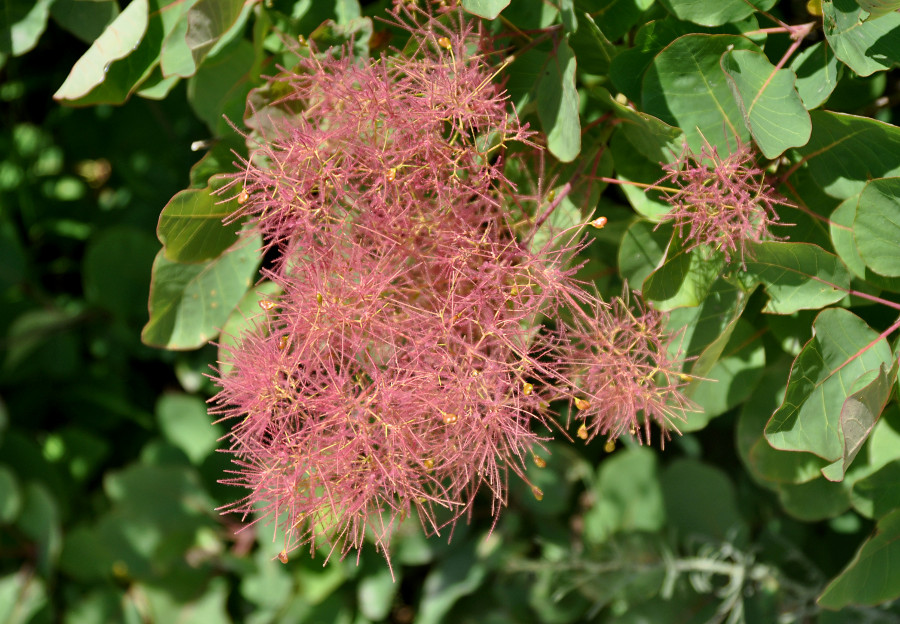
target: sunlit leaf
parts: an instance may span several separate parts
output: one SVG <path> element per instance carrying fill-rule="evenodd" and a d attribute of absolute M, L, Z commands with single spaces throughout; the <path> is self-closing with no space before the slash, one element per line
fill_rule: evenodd
<path fill-rule="evenodd" d="M 163 244 L 166 259 L 174 262 L 187 264 L 205 262 L 217 257 L 237 240 L 237 233 L 240 228 L 240 222 L 233 222 L 227 225 L 222 221 L 237 209 L 236 201 L 224 201 L 228 198 L 213 194 L 216 188 L 220 188 L 226 181 L 213 179 L 206 188 L 184 190 L 175 195 L 164 208 L 160 216 L 157 232 L 159 239 Z"/>
<path fill-rule="evenodd" d="M 860 76 L 867 76 L 875 72 L 889 69 L 900 61 L 900 13 L 888 13 L 878 19 L 863 20 L 862 14 L 863 10 L 855 0 L 822 0 L 824 27 L 824 33 L 836 56 Z"/>
<path fill-rule="evenodd" d="M 579 97 L 575 85 L 576 59 L 570 47 L 565 41 L 561 41 L 553 54 L 548 57 L 537 85 L 537 109 L 542 128 L 547 136 L 547 148 L 561 162 L 572 162 L 581 150 L 581 128 L 579 118 Z"/>

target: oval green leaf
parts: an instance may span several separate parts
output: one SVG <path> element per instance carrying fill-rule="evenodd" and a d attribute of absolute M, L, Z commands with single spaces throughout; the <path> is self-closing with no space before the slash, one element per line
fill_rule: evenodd
<path fill-rule="evenodd" d="M 884 178 L 870 181 L 865 187 L 860 196 L 853 225 L 853 231 L 860 255 L 867 266 L 877 274 L 888 277 L 900 277 L 900 178 Z"/>
<path fill-rule="evenodd" d="M 184 350 L 198 348 L 217 335 L 224 322 L 250 286 L 260 261 L 261 240 L 257 234 L 240 240 L 216 259 L 202 264 L 180 264 L 166 259 L 162 251 L 158 254 L 153 266 L 149 305 L 150 317 L 142 332 L 142 340 L 147 345 L 176 350 Z"/>
<path fill-rule="evenodd" d="M 777 449 L 811 452 L 831 462 L 843 457 L 845 445 L 841 431 L 841 418 L 845 403 L 853 391 L 855 381 L 869 371 L 877 371 L 882 365 L 890 366 L 893 360 L 888 342 L 852 313 L 842 308 L 829 308 L 820 313 L 813 324 L 814 334 L 793 363 L 784 400 L 767 424 L 765 434 L 770 444 Z"/>
<path fill-rule="evenodd" d="M 166 260 L 178 263 L 202 263 L 217 257 L 237 240 L 240 221 L 235 221 L 226 225 L 222 221 L 235 211 L 237 206 L 235 201 L 226 201 L 213 193 L 224 184 L 225 180 L 213 178 L 206 188 L 184 190 L 175 195 L 164 208 L 160 216 L 157 231 L 158 239 L 163 243 Z"/>
<path fill-rule="evenodd" d="M 863 10 L 855 0 L 822 0 L 823 22 L 826 39 L 833 48 L 836 56 L 860 76 L 868 76 L 875 72 L 889 69 L 900 61 L 900 13 L 889 13 L 878 19 L 863 20 Z"/>
<path fill-rule="evenodd" d="M 572 162 L 581 150 L 581 129 L 579 117 L 579 96 L 575 85 L 576 61 L 574 54 L 566 41 L 561 41 L 553 54 L 548 56 L 537 85 L 537 112 L 543 130 L 547 136 L 547 148 L 560 162 Z"/>
<path fill-rule="evenodd" d="M 789 148 L 802 146 L 809 140 L 811 129 L 810 117 L 794 87 L 796 78 L 791 70 L 776 69 L 762 53 L 748 50 L 732 50 L 722 55 L 721 66 L 728 79 L 745 124 L 765 158 L 774 159 Z"/>

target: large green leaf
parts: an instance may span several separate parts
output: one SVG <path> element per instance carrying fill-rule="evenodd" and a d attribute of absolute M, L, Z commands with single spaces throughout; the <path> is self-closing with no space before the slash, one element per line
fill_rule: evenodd
<path fill-rule="evenodd" d="M 103 32 L 84 55 L 78 60 L 63 84 L 54 95 L 54 99 L 72 102 L 80 101 L 111 77 L 109 72 L 120 65 L 115 62 L 132 54 L 144 38 L 149 22 L 149 0 L 133 0 Z"/>
<path fill-rule="evenodd" d="M 225 183 L 222 179 L 212 179 L 206 188 L 184 190 L 175 195 L 164 208 L 160 216 L 157 231 L 158 239 L 163 243 L 166 260 L 178 263 L 198 263 L 207 261 L 217 257 L 237 240 L 240 221 L 235 221 L 225 225 L 222 221 L 237 209 L 236 201 L 225 201 L 229 198 L 215 195 L 214 191 Z"/>
<path fill-rule="evenodd" d="M 687 420 L 683 427 L 679 423 L 679 428 L 685 431 L 693 431 L 701 429 L 713 418 L 721 415 L 743 402 L 751 395 L 762 376 L 765 365 L 765 349 L 751 323 L 738 319 L 726 344 L 713 365 L 705 372 L 703 379 L 695 378 L 684 390 L 684 394 L 700 407 L 700 411 L 688 413 Z"/>
<path fill-rule="evenodd" d="M 247 18 L 250 5 L 245 6 L 244 0 L 198 0 L 187 14 L 187 28 L 185 39 L 196 67 L 200 67 L 207 56 L 214 52 L 215 46 L 228 42 L 233 35 L 237 33 Z"/>
<path fill-rule="evenodd" d="M 822 470 L 822 474 L 831 481 L 839 481 L 843 479 L 851 462 L 855 459 L 863 444 L 869 437 L 887 402 L 897 378 L 897 365 L 896 360 L 890 370 L 885 366 L 876 371 L 870 371 L 858 378 L 851 389 L 853 393 L 848 396 L 841 409 L 840 418 L 840 432 L 843 445 L 842 457 Z"/>
<path fill-rule="evenodd" d="M 859 6 L 865 11 L 869 13 L 868 19 L 873 19 L 887 15 L 900 10 L 900 0 L 856 0 Z"/>
<path fill-rule="evenodd" d="M 656 229 L 653 224 L 643 220 L 634 222 L 628 229 L 623 237 L 619 248 L 617 264 L 621 275 L 633 288 L 642 283 L 657 267 L 665 255 L 665 251 L 672 237 L 671 227 L 663 227 Z"/>
<path fill-rule="evenodd" d="M 900 177 L 871 180 L 865 187 L 860 195 L 853 226 L 853 232 L 860 256 L 871 270 L 880 275 L 890 277 L 900 277 Z"/>
<path fill-rule="evenodd" d="M 0 55 L 6 55 L 19 56 L 33 49 L 46 28 L 52 5 L 55 0 L 4 0 L 0 8 Z"/>
<path fill-rule="evenodd" d="M 804 309 L 817 309 L 837 302 L 844 298 L 850 285 L 850 275 L 838 258 L 815 245 L 803 243 L 767 242 L 763 243 L 748 243 L 745 261 L 746 273 L 763 283 L 769 298 L 764 311 L 776 314 L 789 314 Z"/>
<path fill-rule="evenodd" d="M 91 44 L 101 35 L 104 30 L 120 12 L 117 0 L 94 0 L 88 3 L 81 0 L 55 0 L 51 8 L 51 15 L 56 23 L 86 43 Z"/>
<path fill-rule="evenodd" d="M 893 461 L 872 474 L 855 482 L 850 495 L 855 509 L 865 516 L 871 518 L 880 518 L 900 507 L 900 461 Z"/>
<path fill-rule="evenodd" d="M 653 116 L 637 111 L 633 107 L 625 105 L 613 98 L 609 91 L 601 87 L 596 87 L 591 90 L 592 95 L 598 98 L 603 106 L 612 112 L 620 122 L 616 127 L 616 133 L 624 136 L 638 154 L 645 158 L 656 167 L 653 181 L 657 181 L 661 176 L 660 163 L 671 162 L 675 155 L 681 151 L 684 133 L 678 128 L 672 126 Z M 616 164 L 618 169 L 618 158 Z"/>
<path fill-rule="evenodd" d="M 822 5 L 825 35 L 836 56 L 860 76 L 867 76 L 875 72 L 889 69 L 900 61 L 900 13 L 889 13 L 879 19 L 863 20 L 862 14 L 863 10 L 855 0 L 822 0 Z"/>
<path fill-rule="evenodd" d="M 494 19 L 509 5 L 511 0 L 463 0 L 462 5 L 466 11 L 487 19 Z"/>
<path fill-rule="evenodd" d="M 668 10 L 680 19 L 706 26 L 716 26 L 731 22 L 738 22 L 748 17 L 757 10 L 768 10 L 775 4 L 777 0 L 755 0 L 751 2 L 747 0 L 659 0 Z"/>
<path fill-rule="evenodd" d="M 667 525 L 686 537 L 701 536 L 719 541 L 727 540 L 733 544 L 746 540 L 748 527 L 738 508 L 734 486 L 726 473 L 717 468 L 693 459 L 677 459 L 663 473 L 661 481 L 665 503 Z"/>
<path fill-rule="evenodd" d="M 218 440 L 223 433 L 221 425 L 212 423 L 208 414 L 205 401 L 199 397 L 181 393 L 166 393 L 157 401 L 156 412 L 161 431 L 170 442 L 182 450 L 194 464 L 200 465 L 218 445 Z"/>
<path fill-rule="evenodd" d="M 810 110 L 816 108 L 826 101 L 836 87 L 838 80 L 838 62 L 831 47 L 825 41 L 819 41 L 803 51 L 794 58 L 790 66 L 797 77 L 795 87 L 805 107 Z"/>
<path fill-rule="evenodd" d="M 854 196 L 843 201 L 832 213 L 828 222 L 833 246 L 838 255 L 846 266 L 858 277 L 877 287 L 895 292 L 900 292 L 900 278 L 889 278 L 875 273 L 868 267 L 860 254 L 853 228 L 860 196 Z"/>
<path fill-rule="evenodd" d="M 840 308 L 829 308 L 819 314 L 813 325 L 814 335 L 794 361 L 783 403 L 773 415 L 766 427 L 766 439 L 777 449 L 811 452 L 833 463 L 844 456 L 845 444 L 841 427 L 842 411 L 855 389 L 855 381 L 870 371 L 876 371 L 883 366 L 891 366 L 893 360 L 888 342 L 852 313 Z"/>
<path fill-rule="evenodd" d="M 868 181 L 874 178 L 900 176 L 900 128 L 874 119 L 824 111 L 812 111 L 811 116 L 813 127 L 809 142 L 803 147 L 798 149 L 815 183 L 822 191 L 835 198 L 843 199 L 860 193 Z"/>
<path fill-rule="evenodd" d="M 795 518 L 808 522 L 814 522 L 837 517 L 850 508 L 849 486 L 846 481 L 834 482 L 820 477 L 809 481 L 797 484 L 789 483 L 779 484 L 777 490 L 780 502 L 786 512 Z"/>
<path fill-rule="evenodd" d="M 595 503 L 584 515 L 584 539 L 590 543 L 603 544 L 616 532 L 657 531 L 665 524 L 665 510 L 659 480 L 656 454 L 648 449 L 639 446 L 618 451 L 600 464 L 593 490 Z"/>
<path fill-rule="evenodd" d="M 569 44 L 577 59 L 578 66 L 582 72 L 597 75 L 604 75 L 608 72 L 611 60 L 616 54 L 616 48 L 610 42 L 590 14 L 580 11 L 577 15 L 578 30 L 569 37 Z"/>
<path fill-rule="evenodd" d="M 243 238 L 216 259 L 203 264 L 179 264 L 166 259 L 162 250 L 157 256 L 153 268 L 149 307 L 151 317 L 141 333 L 144 344 L 171 349 L 193 349 L 199 347 L 218 334 L 219 330 L 251 284 L 260 260 L 260 237 L 256 236 Z"/>
<path fill-rule="evenodd" d="M 682 129 L 692 151 L 699 153 L 705 139 L 727 153 L 737 137 L 745 141 L 749 139 L 749 134 L 720 64 L 721 55 L 732 49 L 745 50 L 759 50 L 748 38 L 729 35 L 690 34 L 676 39 L 656 56 L 644 75 L 642 86 L 642 102 L 644 111 Z"/>
<path fill-rule="evenodd" d="M 796 76 L 789 70 L 777 70 L 762 53 L 748 50 L 732 50 L 723 54 L 721 62 L 746 125 L 760 150 L 766 158 L 773 159 L 789 148 L 802 146 L 808 141 L 811 131 L 811 120 L 794 86 Z"/>
<path fill-rule="evenodd" d="M 900 566 L 896 565 L 900 557 L 900 508 L 887 515 L 878 522 L 876 533 L 865 542 L 849 564 L 826 588 L 817 601 L 821 606 L 831 609 L 838 609 L 853 605 L 876 605 L 900 597 Z"/>
<path fill-rule="evenodd" d="M 697 306 L 705 299 L 712 285 L 717 279 L 724 264 L 724 259 L 721 255 L 700 247 L 687 252 L 682 249 L 677 237 L 672 239 L 666 254 L 665 262 L 645 279 L 641 289 L 645 298 L 653 301 L 656 308 L 660 310 L 668 310 L 684 306 Z"/>
<path fill-rule="evenodd" d="M 579 96 L 575 85 L 576 67 L 576 59 L 567 42 L 563 39 L 558 45 L 554 53 L 548 56 L 537 85 L 537 112 L 542 127 L 547 137 L 547 149 L 561 162 L 572 162 L 581 150 L 581 128 L 579 118 Z"/>

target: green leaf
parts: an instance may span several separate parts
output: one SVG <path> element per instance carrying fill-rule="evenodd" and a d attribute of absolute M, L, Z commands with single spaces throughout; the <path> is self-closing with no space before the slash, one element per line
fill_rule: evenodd
<path fill-rule="evenodd" d="M 367 573 L 359 580 L 357 587 L 357 601 L 360 612 L 363 616 L 374 622 L 383 621 L 389 615 L 394 603 L 395 598 L 399 589 L 400 579 L 394 579 L 392 570 L 385 565 L 383 561 L 379 559 L 374 565 L 370 564 L 363 566 Z"/>
<path fill-rule="evenodd" d="M 511 0 L 463 0 L 462 5 L 465 10 L 480 17 L 487 19 L 494 19 L 509 5 Z"/>
<path fill-rule="evenodd" d="M 653 224 L 639 219 L 633 223 L 626 232 L 621 243 L 618 254 L 618 264 L 621 276 L 633 287 L 644 282 L 647 277 L 651 274 L 663 259 L 667 247 L 672 237 L 671 227 L 662 227 L 656 230 Z"/>
<path fill-rule="evenodd" d="M 751 395 L 762 376 L 765 366 L 765 350 L 762 341 L 758 340 L 758 334 L 751 324 L 738 318 L 732 333 L 720 355 L 713 366 L 703 375 L 704 379 L 694 379 L 684 390 L 684 394 L 700 407 L 700 411 L 689 413 L 685 424 L 677 423 L 681 431 L 696 431 L 706 426 L 709 420 L 726 412 L 742 403 Z"/>
<path fill-rule="evenodd" d="M 759 50 L 748 38 L 728 35 L 689 34 L 676 39 L 656 56 L 644 75 L 642 86 L 642 102 L 644 111 L 682 129 L 692 151 L 699 153 L 705 139 L 727 154 L 736 137 L 747 142 L 749 134 L 720 63 L 723 54 L 733 48 L 740 50 Z"/>
<path fill-rule="evenodd" d="M 580 10 L 588 11 L 597 22 L 601 24 L 610 41 L 616 41 L 623 37 L 632 27 L 641 21 L 642 14 L 652 4 L 654 0 L 592 0 L 582 3 L 576 0 L 576 4 Z"/>
<path fill-rule="evenodd" d="M 900 598 L 900 566 L 895 565 L 900 558 L 900 510 L 895 510 L 878 522 L 875 534 L 866 541 L 848 565 L 826 588 L 818 600 L 818 604 L 828 609 L 838 609 L 853 605 L 875 605 Z"/>
<path fill-rule="evenodd" d="M 227 375 L 232 368 L 230 352 L 239 345 L 245 333 L 257 329 L 259 325 L 264 323 L 267 317 L 261 310 L 259 303 L 264 299 L 275 299 L 282 292 L 278 285 L 270 281 L 265 281 L 245 293 L 238 304 L 230 315 L 222 328 L 218 343 L 218 358 L 219 366 L 218 370 L 220 375 Z"/>
<path fill-rule="evenodd" d="M 576 71 L 576 58 L 565 40 L 559 42 L 554 54 L 548 56 L 537 84 L 537 112 L 543 130 L 547 137 L 547 148 L 560 162 L 571 162 L 576 158 L 581 150 L 581 128 L 579 118 L 579 96 L 575 85 Z"/>
<path fill-rule="evenodd" d="M 853 393 L 848 396 L 841 409 L 840 418 L 840 433 L 843 444 L 842 457 L 822 470 L 822 474 L 831 481 L 841 481 L 864 443 L 869 437 L 887 402 L 894 384 L 897 380 L 897 364 L 895 360 L 891 369 L 883 365 L 876 371 L 869 371 L 854 381 Z"/>
<path fill-rule="evenodd" d="M 853 226 L 853 232 L 860 256 L 871 270 L 880 275 L 890 277 L 900 277 L 900 210 L 900 178 L 885 178 L 873 180 L 867 184 L 860 195 Z"/>
<path fill-rule="evenodd" d="M 110 311 L 119 318 L 128 321 L 142 322 L 146 311 L 145 297 L 150 284 L 149 273 L 158 245 L 150 234 L 134 227 L 121 225 L 111 227 L 100 231 L 89 240 L 83 260 L 82 273 L 85 299 L 103 309 Z"/>
<path fill-rule="evenodd" d="M 55 567 L 62 547 L 62 529 L 60 521 L 60 513 L 57 499 L 43 483 L 35 482 L 25 483 L 23 490 L 23 501 L 22 508 L 17 521 L 17 526 L 20 531 L 34 542 L 35 551 L 32 556 L 37 564 L 37 568 L 42 575 L 48 575 Z"/>
<path fill-rule="evenodd" d="M 459 599 L 475 591 L 481 584 L 487 573 L 487 568 L 484 562 L 478 560 L 472 540 L 456 547 L 447 558 L 432 567 L 424 582 L 420 607 L 415 620 L 419 624 L 438 624 L 444 621 L 444 617 Z"/>
<path fill-rule="evenodd" d="M 142 341 L 148 345 L 177 350 L 198 348 L 218 334 L 219 329 L 250 286 L 259 263 L 261 242 L 259 236 L 243 238 L 216 259 L 202 264 L 181 264 L 167 260 L 161 250 L 157 256 L 153 266 L 149 308 L 150 318 L 142 333 Z"/>
<path fill-rule="evenodd" d="M 598 545 L 604 543 L 617 532 L 656 531 L 665 525 L 665 509 L 659 479 L 656 453 L 644 447 L 627 447 L 614 453 L 600 464 L 593 490 L 594 504 L 584 514 L 584 538 L 587 542 Z"/>
<path fill-rule="evenodd" d="M 733 484 L 727 475 L 719 469 L 692 459 L 680 459 L 674 461 L 664 472 L 661 479 L 666 511 L 667 526 L 676 530 L 685 537 L 702 536 L 707 539 L 739 544 L 747 537 L 747 526 L 737 507 L 737 500 Z"/>
<path fill-rule="evenodd" d="M 778 314 L 789 314 L 804 309 L 818 309 L 837 302 L 845 297 L 850 286 L 850 275 L 838 258 L 815 245 L 803 243 L 767 242 L 763 243 L 748 243 L 745 261 L 746 274 L 762 282 L 769 297 L 763 312 Z"/>
<path fill-rule="evenodd" d="M 863 20 L 861 14 L 863 10 L 854 0 L 822 0 L 822 5 L 825 35 L 837 58 L 842 61 L 860 76 L 867 76 L 875 72 L 889 69 L 900 61 L 900 13 L 889 13 L 879 19 Z"/>
<path fill-rule="evenodd" d="M 798 150 L 816 185 L 827 194 L 835 198 L 844 199 L 860 193 L 868 181 L 877 178 L 900 176 L 900 128 L 874 119 L 824 111 L 811 111 L 813 127 L 809 143 Z"/>
<path fill-rule="evenodd" d="M 109 72 L 115 62 L 128 56 L 135 50 L 144 38 L 149 22 L 149 0 L 133 0 L 103 32 L 84 55 L 78 60 L 63 84 L 54 95 L 54 99 L 71 102 L 80 101 L 109 78 Z"/>
<path fill-rule="evenodd" d="M 579 12 L 577 16 L 577 31 L 569 37 L 569 44 L 576 57 L 578 66 L 581 72 L 597 75 L 603 75 L 608 72 L 611 60 L 616 54 L 616 50 L 612 43 L 608 40 L 600 28 L 588 13 Z"/>
<path fill-rule="evenodd" d="M 0 22 L 0 55 L 21 56 L 34 48 L 46 28 L 52 5 L 55 0 L 4 0 L 0 12 L 3 18 Z"/>
<path fill-rule="evenodd" d="M 54 0 L 51 9 L 51 16 L 61 27 L 73 34 L 85 43 L 90 44 L 100 36 L 104 30 L 116 17 L 120 12 L 117 0 L 93 0 L 89 2 L 82 0 Z"/>
<path fill-rule="evenodd" d="M 866 517 L 877 519 L 883 517 L 900 507 L 900 461 L 893 461 L 872 474 L 855 482 L 851 494 L 851 498 L 854 508 Z"/>
<path fill-rule="evenodd" d="M 895 292 L 900 292 L 900 278 L 888 278 L 875 273 L 867 267 L 859 251 L 853 229 L 854 221 L 856 217 L 859 200 L 859 196 L 854 196 L 845 200 L 833 211 L 829 219 L 829 225 L 832 243 L 836 252 L 843 262 L 856 276 L 877 287 Z"/>
<path fill-rule="evenodd" d="M 231 133 L 231 129 L 226 119 L 237 120 L 242 119 L 249 91 L 256 85 L 257 78 L 253 75 L 256 59 L 256 54 L 252 45 L 242 38 L 209 57 L 188 82 L 188 100 L 193 110 L 207 125 L 215 136 L 222 137 Z"/>
<path fill-rule="evenodd" d="M 724 264 L 723 256 L 700 247 L 687 252 L 682 249 L 678 237 L 672 239 L 667 252 L 665 262 L 645 279 L 641 289 L 645 299 L 652 300 L 656 308 L 662 311 L 667 311 L 674 308 L 686 306 L 690 307 L 699 305 L 706 297 L 712 285 L 717 279 Z"/>
<path fill-rule="evenodd" d="M 623 132 L 626 122 L 618 125 L 609 142 L 608 147 L 614 161 L 616 178 L 624 182 L 618 186 L 636 212 L 651 221 L 656 222 L 671 209 L 671 205 L 666 202 L 662 192 L 648 187 L 658 182 L 662 171 L 658 162 L 653 162 L 644 157 L 637 148 L 632 144 L 628 133 Z M 671 233 L 671 227 L 666 229 Z"/>
<path fill-rule="evenodd" d="M 616 127 L 615 134 L 623 136 L 636 152 L 646 158 L 656 169 L 652 181 L 657 181 L 661 176 L 660 163 L 671 162 L 675 155 L 681 151 L 683 140 L 683 132 L 678 128 L 672 126 L 655 117 L 638 111 L 617 101 L 607 90 L 601 87 L 593 87 L 592 95 L 598 98 L 603 106 L 612 112 L 620 122 Z M 618 169 L 618 157 L 616 163 Z"/>
<path fill-rule="evenodd" d="M 900 9 L 900 0 L 855 0 L 861 8 L 870 14 L 866 19 L 875 19 L 892 13 Z"/>
<path fill-rule="evenodd" d="M 762 53 L 748 50 L 732 50 L 722 55 L 721 64 L 747 127 L 760 150 L 766 158 L 773 159 L 789 148 L 802 146 L 808 141 L 811 131 L 811 120 L 794 86 L 796 76 L 789 70 L 777 70 Z"/>
<path fill-rule="evenodd" d="M 207 413 L 206 403 L 198 397 L 185 394 L 166 393 L 157 401 L 156 412 L 162 432 L 169 441 L 183 451 L 194 464 L 201 464 L 218 445 L 218 440 L 224 433 L 221 426 L 213 423 Z"/>
<path fill-rule="evenodd" d="M 778 449 L 811 452 L 831 462 L 843 457 L 845 446 L 840 426 L 842 412 L 853 391 L 855 381 L 869 371 L 877 371 L 882 365 L 891 366 L 892 357 L 888 343 L 851 312 L 840 308 L 829 308 L 820 313 L 813 324 L 814 334 L 794 361 L 784 401 L 767 424 L 765 434 L 771 445 Z"/>
<path fill-rule="evenodd" d="M 0 524 L 11 524 L 19 514 L 22 508 L 23 498 L 21 488 L 16 478 L 15 473 L 6 466 L 0 465 Z"/>
<path fill-rule="evenodd" d="M 791 360 L 783 358 L 773 366 L 768 366 L 755 390 L 744 404 L 738 417 L 737 434 L 737 444 L 740 455 L 754 480 L 761 485 L 771 488 L 780 483 L 792 484 L 808 482 L 821 476 L 820 469 L 828 463 L 810 453 L 780 451 L 771 447 L 764 437 L 764 428 L 769 417 L 777 408 L 784 395 Z"/>
<path fill-rule="evenodd" d="M 236 33 L 247 19 L 248 12 L 244 10 L 244 0 L 199 0 L 190 9 L 187 14 L 187 30 L 184 39 L 189 49 L 196 67 L 200 67 L 208 55 L 212 54 L 217 43 L 230 41 L 229 34 Z"/>
<path fill-rule="evenodd" d="M 850 508 L 849 487 L 846 481 L 840 482 L 832 482 L 820 477 L 800 484 L 779 484 L 778 489 L 779 499 L 786 512 L 797 519 L 808 522 L 819 521 L 839 516 Z"/>
<path fill-rule="evenodd" d="M 19 569 L 12 573 L 0 578 L 0 621 L 9 624 L 28 624 L 48 621 L 48 614 L 52 612 L 50 600 L 45 583 L 40 576 L 22 574 Z"/>
<path fill-rule="evenodd" d="M 746 0 L 660 0 L 661 4 L 679 19 L 706 26 L 716 26 L 731 22 L 738 22 L 750 16 L 757 10 L 768 10 L 775 4 L 777 0 L 754 0 L 752 3 Z"/>
<path fill-rule="evenodd" d="M 797 76 L 795 87 L 806 109 L 811 110 L 825 102 L 834 90 L 838 81 L 838 61 L 831 47 L 825 41 L 819 41 L 803 51 L 794 58 L 790 67 Z"/>
<path fill-rule="evenodd" d="M 228 181 L 214 178 L 206 188 L 184 190 L 175 195 L 164 208 L 160 216 L 157 231 L 158 238 L 163 244 L 166 259 L 172 262 L 188 264 L 205 262 L 217 257 L 237 240 L 241 222 L 234 221 L 226 225 L 222 221 L 234 212 L 238 207 L 235 201 L 226 201 L 227 197 L 219 196 L 213 193 Z"/>

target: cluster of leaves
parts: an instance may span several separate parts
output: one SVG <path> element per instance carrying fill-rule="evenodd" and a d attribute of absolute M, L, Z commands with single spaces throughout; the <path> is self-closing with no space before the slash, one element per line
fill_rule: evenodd
<path fill-rule="evenodd" d="M 318 68 L 397 68 L 403 60 L 429 57 L 384 15 L 390 2 L 12 1 L 0 44 L 5 65 L 0 97 L 10 104 L 0 168 L 3 318 L 6 329 L 0 422 L 0 615 L 13 621 L 892 621 L 898 617 L 900 411 L 896 399 L 900 130 L 893 68 L 900 62 L 900 14 L 896 0 L 462 0 L 472 19 L 479 16 L 499 56 L 483 56 L 491 80 L 456 95 L 496 94 L 502 80 L 521 121 L 547 146 L 544 157 L 506 145 L 519 131 L 508 116 L 498 135 L 477 128 L 459 134 L 485 155 L 457 179 L 470 193 L 433 233 L 416 229 L 414 209 L 393 222 L 388 211 L 349 214 L 369 190 L 425 173 L 402 166 L 415 150 L 345 177 L 328 189 L 336 159 L 325 162 L 304 201 L 336 201 L 337 211 L 269 217 L 278 163 L 297 169 L 290 147 L 310 99 L 290 97 L 297 84 L 314 85 Z M 221 410 L 238 417 L 233 374 L 283 361 L 285 388 L 295 383 L 300 344 L 283 337 L 309 333 L 309 320 L 328 312 L 331 324 L 357 328 L 362 317 L 374 320 L 369 334 L 354 336 L 350 353 L 311 343 L 323 368 L 303 381 L 324 395 L 342 389 L 344 403 L 301 407 L 348 418 L 362 406 L 399 399 L 372 389 L 394 389 L 408 410 L 411 395 L 443 419 L 485 399 L 484 385 L 422 394 L 418 378 L 386 379 L 385 372 L 407 366 L 420 353 L 443 384 L 449 366 L 478 370 L 458 339 L 454 348 L 427 350 L 407 338 L 428 327 L 437 345 L 436 292 L 395 272 L 401 258 L 445 290 L 456 266 L 473 281 L 456 293 L 450 320 L 462 310 L 484 325 L 491 312 L 524 309 L 529 296 L 552 316 L 561 309 L 553 295 L 572 291 L 535 276 L 581 264 L 577 277 L 603 293 L 621 293 L 625 282 L 653 307 L 615 315 L 578 315 L 593 296 L 577 298 L 544 357 L 522 347 L 525 333 L 491 344 L 491 363 L 528 355 L 523 371 L 505 371 L 490 381 L 515 390 L 514 413 L 567 423 L 580 395 L 568 390 L 556 417 L 536 398 L 563 333 L 594 358 L 598 349 L 628 351 L 635 328 L 657 326 L 676 342 L 649 341 L 641 377 L 664 355 L 696 406 L 663 452 L 628 443 L 609 454 L 601 446 L 545 441 L 542 448 L 531 430 L 498 470 L 521 471 L 524 481 L 478 474 L 443 498 L 442 478 L 422 493 L 438 505 L 472 510 L 451 541 L 424 540 L 416 523 L 405 523 L 391 535 L 395 582 L 373 548 L 379 537 L 348 528 L 362 554 L 324 569 L 299 556 L 283 567 L 269 530 L 239 532 L 213 510 L 234 500 L 239 489 L 215 484 L 228 465 L 202 402 L 216 391 L 204 377 L 220 337 Z M 189 186 L 166 203 L 156 229 L 163 246 L 152 265 L 150 316 L 139 341 L 153 238 L 147 236 L 165 196 L 180 187 L 192 139 L 207 153 L 191 169 Z M 602 216 L 574 258 L 536 259 L 561 233 Z M 408 243 L 405 254 L 362 259 L 358 225 Z M 69 74 L 48 51 L 65 29 L 91 45 Z M 294 414 L 271 430 L 236 429 L 238 441 L 262 447 L 302 416 L 295 399 L 273 406 Z M 309 236 L 330 232 L 344 247 L 316 247 L 277 232 L 293 219 L 313 218 Z M 632 414 L 640 407 L 627 392 L 582 404 Z M 475 296 L 512 266 L 526 268 L 529 279 Z M 225 119 L 250 127 L 258 161 Z M 507 503 L 501 518 L 484 512 L 474 488 L 485 479 L 485 508 Z M 475 225 L 489 244 L 462 258 Z M 472 47 L 452 43 L 457 59 L 471 58 Z M 345 45 L 360 65 L 336 59 Z M 429 53 L 449 52 L 436 38 Z"/>

